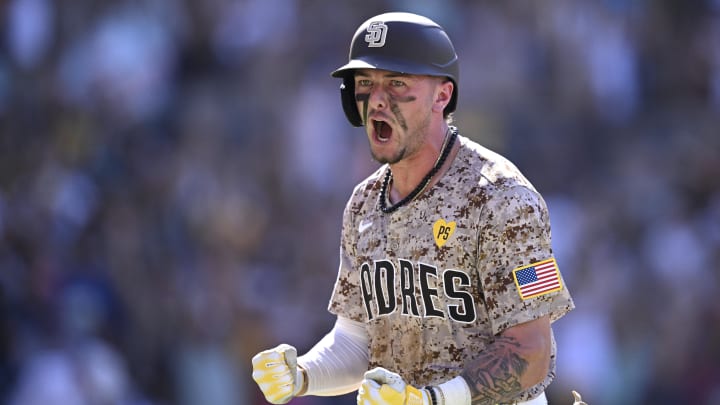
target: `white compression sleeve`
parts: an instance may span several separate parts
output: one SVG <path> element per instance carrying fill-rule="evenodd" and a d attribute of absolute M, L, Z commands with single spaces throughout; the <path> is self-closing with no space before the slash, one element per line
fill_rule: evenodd
<path fill-rule="evenodd" d="M 346 318 L 338 317 L 333 329 L 308 352 L 298 358 L 298 364 L 307 371 L 308 385 L 307 391 L 302 395 L 334 396 L 348 393 L 358 389 L 367 370 L 369 361 L 368 348 L 369 339 L 363 323 L 357 322 Z"/>

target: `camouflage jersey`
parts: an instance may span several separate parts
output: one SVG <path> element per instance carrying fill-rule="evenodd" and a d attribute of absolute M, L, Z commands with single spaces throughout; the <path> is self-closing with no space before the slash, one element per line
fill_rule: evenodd
<path fill-rule="evenodd" d="M 369 337 L 369 368 L 382 367 L 399 374 L 409 383 L 419 387 L 439 384 L 460 375 L 465 364 L 475 359 L 495 336 L 507 328 L 548 315 L 553 322 L 575 306 L 563 282 L 552 253 L 548 212 L 543 198 L 509 160 L 459 135 L 460 150 L 445 175 L 434 185 L 413 201 L 390 214 L 384 214 L 379 207 L 381 184 L 387 165 L 383 166 L 356 187 L 344 210 L 341 243 L 341 257 L 338 275 L 329 305 L 330 312 L 365 324 Z M 539 394 L 553 380 L 555 367 L 555 344 L 553 340 L 550 372 L 544 381 L 523 393 L 516 401 L 526 400 Z"/>

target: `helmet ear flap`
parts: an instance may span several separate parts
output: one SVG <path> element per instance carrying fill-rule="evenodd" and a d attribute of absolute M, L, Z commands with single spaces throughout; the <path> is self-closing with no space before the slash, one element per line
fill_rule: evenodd
<path fill-rule="evenodd" d="M 358 127 L 363 126 L 363 122 L 358 110 L 355 98 L 354 81 L 353 75 L 347 75 L 343 78 L 343 82 L 340 87 L 341 100 L 343 109 L 346 116 L 349 121 L 353 126 Z"/>

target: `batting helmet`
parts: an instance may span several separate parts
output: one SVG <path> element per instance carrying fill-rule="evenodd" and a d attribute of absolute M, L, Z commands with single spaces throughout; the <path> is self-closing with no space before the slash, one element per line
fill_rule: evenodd
<path fill-rule="evenodd" d="M 428 18 L 416 14 L 401 12 L 391 12 L 372 17 L 363 23 L 354 34 L 350 47 L 349 62 L 332 72 L 332 76 L 342 78 L 343 82 L 340 88 L 343 110 L 352 125 L 358 127 L 363 125 L 356 103 L 354 92 L 354 70 L 359 69 L 382 69 L 400 73 L 449 77 L 455 86 L 450 101 L 443 111 L 446 117 L 455 110 L 457 102 L 459 73 L 458 60 L 453 44 L 442 27 Z"/>

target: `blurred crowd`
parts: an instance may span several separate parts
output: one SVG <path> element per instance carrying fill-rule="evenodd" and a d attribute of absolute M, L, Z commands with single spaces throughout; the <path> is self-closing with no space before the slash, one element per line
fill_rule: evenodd
<path fill-rule="evenodd" d="M 252 354 L 286 341 L 305 352 L 331 328 L 334 319 L 325 311 L 336 275 L 342 209 L 354 185 L 378 166 L 370 159 L 363 131 L 347 124 L 339 102 L 338 83 L 328 73 L 346 61 L 350 39 L 359 23 L 380 12 L 400 10 L 423 13 L 447 28 L 460 56 L 459 106 L 454 120 L 461 133 L 512 159 L 548 200 L 558 263 L 578 308 L 554 325 L 559 348 L 557 379 L 548 392 L 550 404 L 570 404 L 574 388 L 591 404 L 720 404 L 720 127 L 720 1 L 557 0 L 532 2 L 375 0 L 359 2 L 308 0 L 7 0 L 0 9 L 0 381 L 0 402 L 12 405 L 213 405 L 265 403 L 250 377 Z M 353 404 L 354 394 L 338 398 L 297 398 L 297 405 Z"/>

